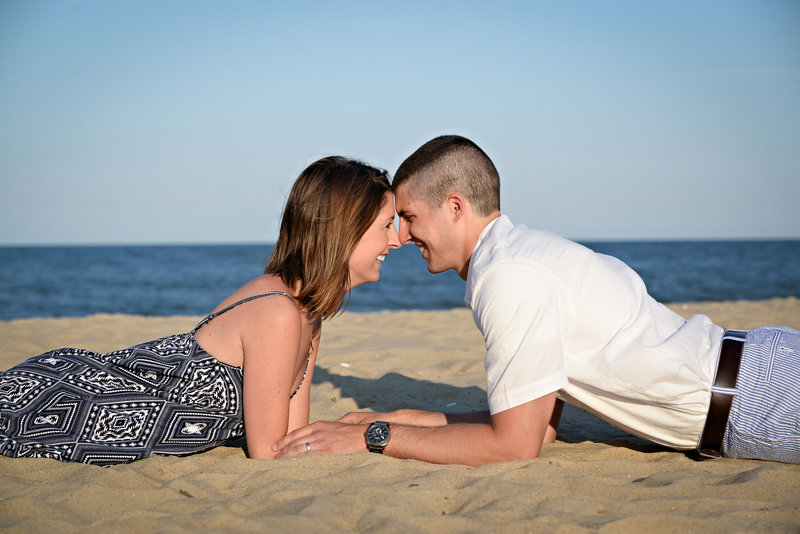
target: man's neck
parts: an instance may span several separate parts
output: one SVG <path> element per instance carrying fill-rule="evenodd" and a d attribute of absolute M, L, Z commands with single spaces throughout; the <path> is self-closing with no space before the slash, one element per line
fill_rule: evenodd
<path fill-rule="evenodd" d="M 497 211 L 486 217 L 475 218 L 469 229 L 468 235 L 469 239 L 465 240 L 465 251 L 466 259 L 461 269 L 457 271 L 461 279 L 466 281 L 468 275 L 472 252 L 473 252 L 481 234 L 488 225 L 501 216 L 501 212 Z"/>

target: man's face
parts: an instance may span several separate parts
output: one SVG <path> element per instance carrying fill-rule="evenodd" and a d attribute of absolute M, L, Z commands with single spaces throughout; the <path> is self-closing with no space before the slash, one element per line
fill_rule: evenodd
<path fill-rule="evenodd" d="M 423 200 L 409 195 L 409 188 L 404 185 L 395 190 L 395 197 L 396 209 L 399 216 L 399 237 L 402 244 L 413 243 L 421 249 L 423 259 L 427 260 L 429 273 L 440 273 L 452 268 L 456 268 L 456 262 L 452 261 L 455 250 L 452 243 L 450 223 L 446 203 L 437 209 L 431 207 Z"/>

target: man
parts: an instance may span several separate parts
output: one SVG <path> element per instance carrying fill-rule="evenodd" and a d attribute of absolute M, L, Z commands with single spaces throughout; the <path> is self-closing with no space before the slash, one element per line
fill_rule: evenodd
<path fill-rule="evenodd" d="M 761 328 L 748 333 L 725 330 L 701 315 L 685 320 L 649 296 L 640 277 L 623 263 L 550 233 L 515 226 L 499 210 L 499 176 L 489 157 L 470 140 L 457 136 L 442 136 L 429 141 L 403 162 L 393 180 L 401 243 L 416 243 L 433 274 L 453 269 L 467 282 L 465 300 L 486 343 L 488 413 L 453 415 L 407 409 L 388 413 L 350 413 L 337 422 L 318 422 L 290 434 L 273 446 L 283 456 L 304 453 L 348 453 L 367 450 L 430 462 L 476 465 L 498 461 L 537 457 L 543 444 L 554 440 L 562 401 L 573 403 L 633 434 L 676 449 L 700 449 L 703 455 L 753 458 L 800 463 L 800 332 L 785 328 Z"/>

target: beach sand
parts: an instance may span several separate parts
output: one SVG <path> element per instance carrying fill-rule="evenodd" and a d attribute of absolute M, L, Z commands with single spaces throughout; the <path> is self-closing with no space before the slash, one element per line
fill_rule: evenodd
<path fill-rule="evenodd" d="M 344 531 L 429 532 L 800 532 L 800 466 L 741 460 L 699 461 L 689 455 L 648 444 L 613 428 L 584 412 L 566 407 L 557 443 L 545 446 L 539 459 L 492 464 L 477 468 L 433 465 L 366 453 L 343 456 L 305 456 L 274 461 L 246 459 L 240 442 L 188 457 L 155 457 L 126 465 L 104 468 L 39 459 L 11 459 L 0 456 L 0 531 L 18 533 L 53 532 L 340 532 Z M 467 309 L 446 311 L 347 313 L 326 323 L 312 392 L 311 419 L 333 419 L 351 410 L 388 410 L 405 407 L 458 411 L 485 408 L 483 344 Z M 0 322 L 0 370 L 54 347 L 73 346 L 105 352 L 169 334 L 190 330 L 199 318 L 101 315 L 82 318 L 29 319 Z M 725 327 L 744 329 L 766 324 L 780 324 L 800 328 L 800 299 L 790 298 L 764 301 L 675 304 L 670 307 L 685 316 L 703 312 Z"/>

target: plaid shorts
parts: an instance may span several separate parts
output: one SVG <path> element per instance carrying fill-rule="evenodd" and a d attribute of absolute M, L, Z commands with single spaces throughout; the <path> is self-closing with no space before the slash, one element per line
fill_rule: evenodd
<path fill-rule="evenodd" d="M 747 333 L 733 400 L 723 442 L 723 456 L 733 458 L 747 458 L 800 464 L 800 332 L 786 327 L 761 327 Z"/>

